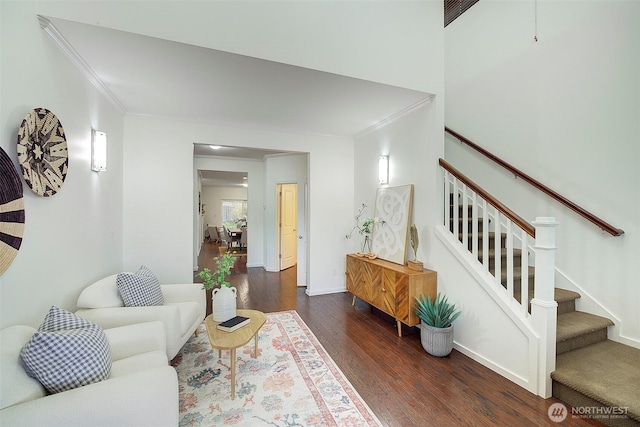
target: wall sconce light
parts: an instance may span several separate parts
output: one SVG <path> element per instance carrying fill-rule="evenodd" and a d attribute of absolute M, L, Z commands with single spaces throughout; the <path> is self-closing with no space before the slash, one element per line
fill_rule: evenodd
<path fill-rule="evenodd" d="M 98 130 L 92 129 L 92 162 L 91 166 L 92 170 L 98 172 L 106 170 L 107 162 L 107 137 L 106 133 Z"/>
<path fill-rule="evenodd" d="M 379 159 L 378 169 L 379 179 L 379 183 L 382 184 L 388 184 L 389 180 L 389 165 L 388 156 L 380 156 Z"/>

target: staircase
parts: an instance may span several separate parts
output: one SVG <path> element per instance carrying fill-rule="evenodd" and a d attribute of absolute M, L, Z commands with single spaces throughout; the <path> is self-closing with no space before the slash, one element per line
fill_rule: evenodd
<path fill-rule="evenodd" d="M 570 405 L 576 413 L 569 413 L 568 417 L 579 417 L 595 419 L 608 426 L 633 426 L 640 427 L 640 350 L 607 339 L 607 329 L 614 324 L 610 319 L 575 310 L 575 301 L 581 296 L 576 292 L 555 288 L 554 298 L 558 304 L 557 315 L 556 348 L 556 369 L 551 375 L 553 382 L 553 396 Z M 493 248 L 496 236 L 494 232 L 483 232 L 483 221 L 479 218 L 478 227 L 479 239 L 478 260 L 483 263 L 482 242 L 485 233 L 490 241 L 489 247 Z M 506 264 L 505 233 L 501 233 L 501 283 L 506 288 L 507 279 Z M 520 302 L 522 269 L 514 268 L 513 277 L 513 296 Z M 528 302 L 533 298 L 534 270 L 531 266 L 526 273 L 528 277 Z M 495 263 L 495 250 L 491 249 L 488 254 L 489 270 L 493 271 Z M 513 249 L 514 265 L 520 265 L 521 250 Z M 457 221 L 463 222 L 462 207 L 461 206 Z M 470 211 L 468 217 L 468 230 L 472 228 Z M 463 236 L 461 231 L 458 235 L 458 241 L 463 242 Z M 453 213 L 449 230 L 453 232 Z M 471 250 L 471 241 L 467 241 L 467 249 Z M 456 229 L 463 230 L 460 224 Z"/>
<path fill-rule="evenodd" d="M 553 382 L 553 396 L 567 403 L 580 412 L 573 416 L 586 415 L 586 410 L 593 414 L 590 418 L 594 418 L 608 426 L 640 426 L 640 350 L 607 339 L 607 328 L 614 323 L 606 318 L 575 310 L 575 300 L 581 297 L 578 293 L 566 290 L 556 289 L 556 299 L 558 306 L 556 361 L 556 369 L 551 375 Z"/>

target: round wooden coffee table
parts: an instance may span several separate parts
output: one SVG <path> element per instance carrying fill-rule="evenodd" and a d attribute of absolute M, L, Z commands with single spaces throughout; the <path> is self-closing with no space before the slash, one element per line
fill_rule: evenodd
<path fill-rule="evenodd" d="M 253 338 L 255 339 L 255 345 L 253 357 L 256 358 L 258 353 L 258 332 L 266 320 L 266 315 L 260 311 L 252 310 L 236 310 L 236 315 L 250 318 L 250 323 L 232 332 L 219 331 L 216 326 L 221 322 L 215 322 L 212 315 L 208 315 L 205 320 L 205 324 L 212 349 L 218 349 L 219 358 L 222 350 L 230 350 L 231 374 L 231 398 L 235 399 L 235 385 L 236 349 L 245 345 Z"/>

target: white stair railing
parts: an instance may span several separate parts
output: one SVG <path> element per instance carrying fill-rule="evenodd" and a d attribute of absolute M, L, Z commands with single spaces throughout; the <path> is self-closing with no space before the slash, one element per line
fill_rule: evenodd
<path fill-rule="evenodd" d="M 557 304 L 554 299 L 555 245 L 555 218 L 537 218 L 533 225 L 529 224 L 442 159 L 440 159 L 441 171 L 444 185 L 443 198 L 443 214 L 444 226 L 451 232 L 454 239 L 469 252 L 470 262 L 480 263 L 483 269 L 492 276 L 491 284 L 496 293 L 504 294 L 518 303 L 509 305 L 522 320 L 529 324 L 539 338 L 538 370 L 537 374 L 538 396 L 551 397 L 551 373 L 555 367 Z M 529 273 L 535 271 L 530 313 Z M 520 271 L 520 282 L 514 281 L 518 267 Z M 493 233 L 493 246 L 489 243 Z M 519 257 L 519 263 L 514 262 Z"/>
<path fill-rule="evenodd" d="M 520 314 L 528 317 L 529 291 L 529 272 L 535 261 L 534 250 L 534 239 L 530 234 L 534 227 L 524 230 L 507 215 L 501 212 L 501 207 L 496 207 L 471 187 L 447 170 L 443 169 L 445 186 L 444 223 L 461 244 L 481 263 L 484 269 L 493 276 L 493 284 L 497 291 L 504 292 L 520 304 Z M 519 282 L 515 284 L 516 272 L 519 268 L 521 272 Z"/>

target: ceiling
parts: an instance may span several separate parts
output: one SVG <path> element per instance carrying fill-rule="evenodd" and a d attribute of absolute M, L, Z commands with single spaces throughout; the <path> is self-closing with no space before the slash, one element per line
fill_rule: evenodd
<path fill-rule="evenodd" d="M 201 180 L 203 186 L 214 186 L 237 187 L 248 186 L 247 173 L 243 172 L 214 171 L 210 170 L 200 170 L 200 174 L 202 181 Z"/>
<path fill-rule="evenodd" d="M 286 152 L 275 150 L 246 148 L 244 147 L 218 146 L 212 146 L 217 148 L 213 149 L 211 145 L 198 144 L 194 144 L 194 156 L 202 156 L 226 158 L 240 159 L 261 160 L 269 156 L 289 154 Z M 205 170 L 200 170 L 201 181 L 203 186 L 245 186 L 249 183 L 245 178 L 249 175 L 244 172 L 233 172 Z"/>
<path fill-rule="evenodd" d="M 430 100 L 432 95 L 427 93 L 231 53 L 57 18 L 39 17 L 41 25 L 49 36 L 96 87 L 126 114 L 146 116 L 192 122 L 304 134 L 357 137 Z M 194 155 L 258 159 L 281 152 L 228 147 L 215 151 L 206 145 L 218 143 L 213 141 L 194 141 Z"/>

